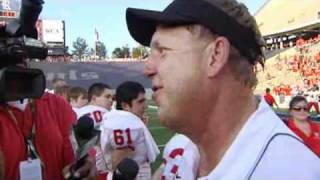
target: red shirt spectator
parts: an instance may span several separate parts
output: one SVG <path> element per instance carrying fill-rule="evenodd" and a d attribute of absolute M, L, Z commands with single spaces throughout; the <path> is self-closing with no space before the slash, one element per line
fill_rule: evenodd
<path fill-rule="evenodd" d="M 319 64 L 320 60 L 320 53 L 317 53 L 315 56 L 315 59 Z"/>
<path fill-rule="evenodd" d="M 266 92 L 264 96 L 265 101 L 271 106 L 275 105 L 278 106 L 274 98 L 270 93 L 270 89 L 268 88 L 267 87 Z"/>
<path fill-rule="evenodd" d="M 290 96 L 291 94 L 292 87 L 291 89 L 290 85 L 287 85 L 285 88 L 285 94 L 286 96 Z"/>
<path fill-rule="evenodd" d="M 308 121 L 309 124 L 311 129 L 310 135 L 307 135 L 303 132 L 297 127 L 292 119 L 291 118 L 288 122 L 288 127 L 301 138 L 306 145 L 319 156 L 320 156 L 320 126 L 316 123 L 309 120 Z"/>
<path fill-rule="evenodd" d="M 299 38 L 296 42 L 296 46 L 299 48 L 303 46 L 304 42 L 305 41 L 301 38 Z"/>
<path fill-rule="evenodd" d="M 285 94 L 286 88 L 287 87 L 283 84 L 282 83 L 279 87 L 279 93 L 281 94 Z"/>
<path fill-rule="evenodd" d="M 264 97 L 267 103 L 271 106 L 274 106 L 272 105 L 276 102 L 274 98 L 271 94 L 265 94 Z"/>
<path fill-rule="evenodd" d="M 273 92 L 277 95 L 281 94 L 280 93 L 280 88 L 277 86 L 273 88 Z"/>
<path fill-rule="evenodd" d="M 44 96 L 39 99 L 35 100 L 36 110 L 36 116 L 34 119 L 36 129 L 35 134 L 34 142 L 36 150 L 40 157 L 40 158 L 44 165 L 42 176 L 44 180 L 63 180 L 62 172 L 63 168 L 74 160 L 74 155 L 70 140 L 71 126 L 76 117 L 70 105 L 63 99 L 55 95 L 46 93 Z M 27 160 L 27 150 L 24 138 L 31 133 L 33 121 L 30 104 L 28 104 L 24 110 L 21 110 L 12 106 L 0 105 L 0 148 L 4 154 L 5 164 L 5 179 L 15 180 L 19 179 L 19 162 Z M 11 111 L 13 115 L 9 113 Z"/>

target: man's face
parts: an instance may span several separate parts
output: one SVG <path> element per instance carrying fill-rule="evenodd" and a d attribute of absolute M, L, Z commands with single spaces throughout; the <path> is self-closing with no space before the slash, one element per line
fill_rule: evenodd
<path fill-rule="evenodd" d="M 132 100 L 131 105 L 130 107 L 129 105 L 128 111 L 129 111 L 141 118 L 142 118 L 145 112 L 146 106 L 146 102 L 145 93 L 139 93 L 138 97 L 136 99 Z"/>
<path fill-rule="evenodd" d="M 159 107 L 159 112 L 160 122 L 167 127 L 176 130 L 184 126 L 194 111 L 202 105 L 197 105 L 197 99 L 201 95 L 200 86 L 203 80 L 204 72 L 203 70 L 205 66 L 202 60 L 204 50 L 206 47 L 202 41 L 195 37 L 184 27 L 166 28 L 158 27 L 152 38 L 150 46 L 151 48 L 151 53 L 144 67 L 144 74 L 148 76 L 152 81 L 152 87 L 154 92 L 153 97 Z"/>
<path fill-rule="evenodd" d="M 113 99 L 112 100 L 113 95 L 111 90 L 109 89 L 104 89 L 103 93 L 99 96 L 93 96 L 92 98 L 93 104 L 98 106 L 103 107 L 109 110 L 111 110 Z"/>

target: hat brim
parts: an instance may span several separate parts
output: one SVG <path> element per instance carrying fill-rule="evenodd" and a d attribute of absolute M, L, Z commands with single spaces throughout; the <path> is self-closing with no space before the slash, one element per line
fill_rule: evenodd
<path fill-rule="evenodd" d="M 145 46 L 149 46 L 153 35 L 156 30 L 156 26 L 160 24 L 169 25 L 180 25 L 193 23 L 190 21 L 191 20 L 184 17 L 180 16 L 176 14 L 168 13 L 157 11 L 138 9 L 132 8 L 128 8 L 126 12 L 126 16 L 127 26 L 129 31 L 131 35 L 136 41 Z"/>

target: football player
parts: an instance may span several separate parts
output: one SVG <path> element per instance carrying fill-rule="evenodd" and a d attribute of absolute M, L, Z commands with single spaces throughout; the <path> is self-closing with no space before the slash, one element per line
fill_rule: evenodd
<path fill-rule="evenodd" d="M 171 180 L 175 179 L 192 180 L 197 179 L 197 171 L 200 157 L 198 149 L 194 143 L 190 139 L 184 135 L 180 134 L 175 134 L 166 145 L 164 149 L 163 156 L 163 162 L 159 169 L 155 172 L 153 176 L 153 180 Z"/>
<path fill-rule="evenodd" d="M 86 115 L 90 116 L 95 122 L 95 129 L 99 129 L 101 123 L 103 118 L 104 113 L 105 113 L 111 110 L 112 102 L 112 92 L 111 88 L 107 84 L 99 83 L 94 83 L 89 87 L 88 94 L 89 104 L 77 110 L 77 118 L 79 119 L 81 116 Z"/>
<path fill-rule="evenodd" d="M 139 166 L 139 172 L 136 179 L 143 180 L 151 180 L 151 172 L 150 163 L 154 162 L 159 152 L 159 150 L 154 140 L 142 119 L 143 119 L 146 106 L 145 91 L 141 84 L 129 81 L 121 84 L 116 90 L 116 99 L 117 103 L 116 106 L 117 110 L 113 111 L 104 115 L 103 124 L 101 128 L 101 144 L 105 166 L 105 170 L 109 172 L 107 179 L 111 178 L 110 174 L 113 172 L 120 161 L 125 158 L 130 158 L 136 161 Z"/>

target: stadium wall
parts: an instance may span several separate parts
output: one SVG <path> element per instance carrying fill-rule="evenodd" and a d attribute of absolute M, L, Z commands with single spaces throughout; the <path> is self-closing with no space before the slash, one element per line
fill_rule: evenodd
<path fill-rule="evenodd" d="M 109 84 L 112 88 L 116 88 L 119 84 L 125 81 L 136 81 L 142 84 L 147 90 L 147 95 L 149 99 L 151 96 L 151 81 L 146 77 L 142 73 L 144 62 L 140 60 L 140 62 L 84 62 L 59 62 L 55 63 L 43 62 L 31 62 L 30 65 L 31 67 L 40 69 L 45 73 L 46 77 L 47 87 L 51 89 L 51 82 L 53 78 L 58 77 L 64 79 L 69 85 L 74 86 L 81 86 L 87 88 L 94 82 L 103 82 Z"/>

